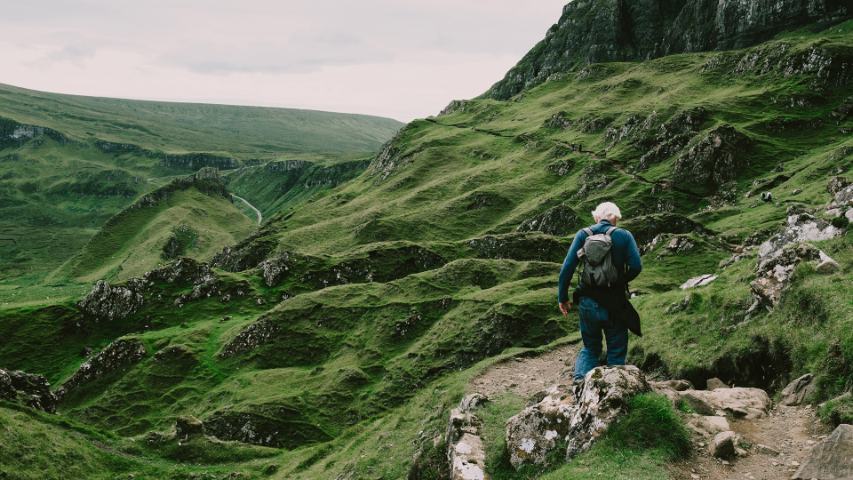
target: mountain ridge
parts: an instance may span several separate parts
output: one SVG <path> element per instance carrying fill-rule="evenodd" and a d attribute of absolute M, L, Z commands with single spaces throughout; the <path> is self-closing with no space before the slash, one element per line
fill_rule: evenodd
<path fill-rule="evenodd" d="M 554 76 L 591 63 L 645 60 L 673 54 L 744 48 L 768 40 L 778 33 L 810 24 L 822 28 L 850 18 L 853 12 L 849 3 L 842 0 L 758 0 L 746 2 L 734 0 L 575 0 L 565 6 L 559 22 L 549 29 L 545 38 L 540 42 L 498 82 L 485 93 L 486 97 L 505 100 Z"/>

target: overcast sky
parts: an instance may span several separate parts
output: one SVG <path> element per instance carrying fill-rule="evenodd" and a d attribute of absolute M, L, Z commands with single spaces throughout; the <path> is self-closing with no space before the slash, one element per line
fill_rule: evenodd
<path fill-rule="evenodd" d="M 292 107 L 383 115 L 406 121 L 436 113 L 454 98 L 470 98 L 483 92 L 531 48 L 559 18 L 564 0 L 303 0 L 32 0 L 3 2 L 0 25 L 0 82 L 38 90 L 110 97 Z"/>

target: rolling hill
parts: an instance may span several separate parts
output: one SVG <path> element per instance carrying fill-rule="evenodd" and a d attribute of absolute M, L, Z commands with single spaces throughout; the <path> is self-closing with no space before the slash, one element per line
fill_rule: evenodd
<path fill-rule="evenodd" d="M 321 172 L 339 162 L 356 168 L 394 134 L 400 124 L 392 119 L 300 110 L 136 101 L 52 94 L 0 85 L 0 274 L 0 300 L 18 302 L 49 296 L 77 294 L 81 291 L 78 277 L 65 278 L 67 270 L 57 271 L 89 241 L 109 219 L 131 205 L 138 198 L 172 180 L 207 166 L 246 175 L 241 170 L 263 169 L 267 163 L 293 161 Z M 294 202 L 279 200 L 265 211 L 270 214 L 335 184 L 337 176 L 325 174 L 315 181 L 308 172 L 301 182 L 283 182 L 272 191 L 275 196 L 288 195 Z M 230 188 L 238 195 L 262 201 L 253 183 L 235 184 Z M 223 247 L 223 241 L 243 238 L 228 236 L 207 247 L 206 254 Z M 222 204 L 211 204 L 202 209 L 217 210 Z"/>

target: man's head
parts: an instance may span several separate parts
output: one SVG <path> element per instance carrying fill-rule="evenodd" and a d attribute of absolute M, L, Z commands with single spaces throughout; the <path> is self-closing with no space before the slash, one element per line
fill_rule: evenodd
<path fill-rule="evenodd" d="M 598 205 L 595 210 L 591 212 L 595 222 L 597 223 L 602 220 L 606 220 L 615 226 L 622 217 L 621 212 L 617 205 L 611 202 L 605 202 Z"/>

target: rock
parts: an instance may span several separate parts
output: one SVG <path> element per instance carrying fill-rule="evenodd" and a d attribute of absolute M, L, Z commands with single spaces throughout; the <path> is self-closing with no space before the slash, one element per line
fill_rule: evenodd
<path fill-rule="evenodd" d="M 385 144 L 370 164 L 367 170 L 368 174 L 378 177 L 378 180 L 385 180 L 393 173 L 411 163 L 414 157 L 414 153 L 407 154 L 400 149 L 401 141 L 410 129 L 412 129 L 415 123 L 411 123 L 404 127 L 389 141 Z"/>
<path fill-rule="evenodd" d="M 830 436 L 814 447 L 807 459 L 800 467 L 792 478 L 795 480 L 806 480 L 810 479 L 827 480 L 853 479 L 853 426 L 846 424 L 842 424 L 835 429 Z"/>
<path fill-rule="evenodd" d="M 762 444 L 756 444 L 755 448 L 757 452 L 765 455 L 772 456 L 777 456 L 781 453 L 779 451 L 769 446 Z"/>
<path fill-rule="evenodd" d="M 574 124 L 566 111 L 560 111 L 555 114 L 545 121 L 544 125 L 546 128 L 559 129 L 564 130 L 569 128 Z"/>
<path fill-rule="evenodd" d="M 313 421 L 291 406 L 275 404 L 249 405 L 250 411 L 243 411 L 226 409 L 215 412 L 204 420 L 204 434 L 228 441 L 237 441 L 250 444 L 279 448 L 292 449 L 303 445 L 331 440 L 330 436 Z"/>
<path fill-rule="evenodd" d="M 555 258 L 560 258 L 564 256 L 568 247 L 567 243 L 558 239 L 530 233 L 515 233 L 502 235 L 488 235 L 466 241 L 467 246 L 471 248 L 475 256 L 479 258 L 500 259 L 510 259 L 522 261 L 551 261 Z"/>
<path fill-rule="evenodd" d="M 731 459 L 736 456 L 736 451 L 737 435 L 732 431 L 724 431 L 715 435 L 709 445 L 709 452 L 714 458 Z"/>
<path fill-rule="evenodd" d="M 575 211 L 566 205 L 558 205 L 547 210 L 521 223 L 517 229 L 518 232 L 522 232 L 539 231 L 547 234 L 559 236 L 565 236 L 570 234 L 578 228 L 581 221 L 579 217 Z"/>
<path fill-rule="evenodd" d="M 762 192 L 761 196 L 761 200 L 768 203 L 773 201 L 773 194 L 770 192 Z"/>
<path fill-rule="evenodd" d="M 717 435 L 718 433 L 731 430 L 729 423 L 725 417 L 721 416 L 708 416 L 693 414 L 686 419 L 686 426 L 698 434 L 704 436 L 710 436 Z"/>
<path fill-rule="evenodd" d="M 731 387 L 718 378 L 714 377 L 707 380 L 706 383 L 706 390 L 714 390 L 720 388 L 729 388 Z"/>
<path fill-rule="evenodd" d="M 719 412 L 739 418 L 755 419 L 765 416 L 771 407 L 771 400 L 764 390 L 753 388 L 735 387 L 717 389 L 712 391 L 704 390 L 687 390 L 679 393 L 680 398 L 697 412 L 703 415 L 715 415 Z"/>
<path fill-rule="evenodd" d="M 439 114 L 439 116 L 449 115 L 450 114 L 459 112 L 464 113 L 466 109 L 472 103 L 468 100 L 452 100 Z"/>
<path fill-rule="evenodd" d="M 800 405 L 806 401 L 811 396 L 815 389 L 814 378 L 813 374 L 806 374 L 789 383 L 781 392 L 779 404 L 789 406 L 795 406 Z"/>
<path fill-rule="evenodd" d="M 126 338 L 128 339 L 119 339 L 111 343 L 100 352 L 87 360 L 56 390 L 56 396 L 61 401 L 76 390 L 89 383 L 124 369 L 140 361 L 147 353 L 144 344 L 138 339 Z"/>
<path fill-rule="evenodd" d="M 262 318 L 243 329 L 237 336 L 224 346 L 222 350 L 218 355 L 221 358 L 228 358 L 252 351 L 259 346 L 267 343 L 281 330 L 278 326 L 269 320 Z"/>
<path fill-rule="evenodd" d="M 761 244 L 758 251 L 759 265 L 759 270 L 767 270 L 767 265 L 783 253 L 786 246 L 797 243 L 828 240 L 839 235 L 843 232 L 827 222 L 806 213 L 793 213 L 787 217 L 784 229 Z"/>
<path fill-rule="evenodd" d="M 17 371 L 0 369 L 0 400 L 5 400 L 48 412 L 55 413 L 57 398 L 50 390 L 50 385 L 44 376 Z"/>
<path fill-rule="evenodd" d="M 666 249 L 672 252 L 679 253 L 685 252 L 691 250 L 695 245 L 690 239 L 683 237 L 675 237 L 667 244 Z"/>
<path fill-rule="evenodd" d="M 830 274 L 839 271 L 840 267 L 839 263 L 830 257 L 822 251 L 819 251 L 819 257 L 818 264 L 816 267 L 816 272 L 824 274 Z"/>
<path fill-rule="evenodd" d="M 843 190 L 852 183 L 846 178 L 842 176 L 832 176 L 827 185 L 827 192 L 834 196 Z"/>
<path fill-rule="evenodd" d="M 542 465 L 546 463 L 548 455 L 558 444 L 559 440 L 566 440 L 566 459 L 570 460 L 587 449 L 626 411 L 630 398 L 639 393 L 650 391 L 650 387 L 641 371 L 635 366 L 599 367 L 589 372 L 581 385 L 577 385 L 574 397 L 563 389 L 555 386 L 539 404 L 526 408 L 507 422 L 506 441 L 511 464 L 517 469 L 526 464 Z"/>
<path fill-rule="evenodd" d="M 96 283 L 91 290 L 77 305 L 83 314 L 97 321 L 112 321 L 125 319 L 137 312 L 142 307 L 144 302 L 143 295 L 136 289 L 130 286 L 111 286 L 105 281 L 101 280 Z"/>
<path fill-rule="evenodd" d="M 691 278 L 681 285 L 682 290 L 695 288 L 707 285 L 709 284 L 718 278 L 718 276 L 713 274 L 707 274 Z"/>
<path fill-rule="evenodd" d="M 447 444 L 447 457 L 449 464 L 451 480 L 489 480 L 489 476 L 485 474 L 485 463 L 486 455 L 480 432 L 481 420 L 477 417 L 475 410 L 489 400 L 480 394 L 474 393 L 463 398 L 458 407 L 451 411 L 449 422 L 446 434 Z"/>
<path fill-rule="evenodd" d="M 570 420 L 575 409 L 575 399 L 566 389 L 555 386 L 551 388 L 545 398 L 535 405 L 528 407 L 507 421 L 506 442 L 510 457 L 510 462 L 516 469 L 526 464 L 544 465 L 548 455 L 567 434 L 570 427 Z"/>
<path fill-rule="evenodd" d="M 777 305 L 790 282 L 791 276 L 799 264 L 804 261 L 820 260 L 822 252 L 810 245 L 805 243 L 790 243 L 786 244 L 778 250 L 773 250 L 766 246 L 771 243 L 775 244 L 779 243 L 774 238 L 763 244 L 760 248 L 756 279 L 750 285 L 757 303 L 771 307 Z M 824 269 L 832 268 L 828 262 Z M 835 229 L 829 225 L 828 229 Z"/>
<path fill-rule="evenodd" d="M 678 53 L 739 49 L 768 40 L 777 33 L 821 20 L 848 18 L 849 9 L 844 2 L 791 0 L 780 0 L 776 2 L 704 2 L 700 0 L 687 0 L 674 3 L 659 0 L 628 2 L 598 2 L 592 1 L 570 2 L 564 8 L 559 22 L 550 29 L 543 40 L 486 93 L 486 97 L 505 100 L 560 73 L 578 71 L 581 79 L 593 75 L 585 72 L 595 69 L 584 65 L 619 61 L 643 60 Z"/>
<path fill-rule="evenodd" d="M 193 416 L 181 416 L 176 421 L 175 426 L 176 436 L 179 440 L 184 441 L 190 438 L 203 435 L 204 431 L 204 425 L 202 421 Z"/>
<path fill-rule="evenodd" d="M 680 184 L 697 186 L 710 191 L 716 191 L 725 183 L 735 179 L 739 171 L 747 165 L 747 153 L 753 141 L 730 125 L 724 125 L 714 129 L 677 159 L 673 168 L 673 179 Z"/>

